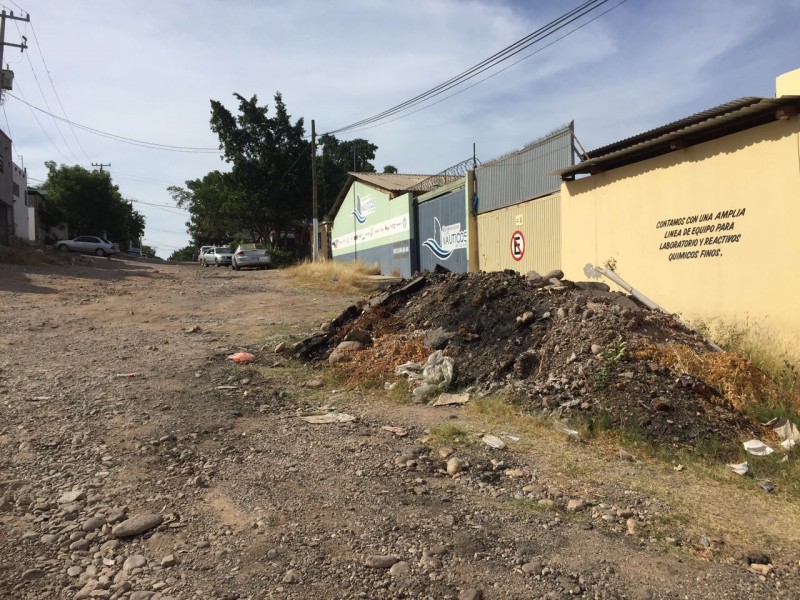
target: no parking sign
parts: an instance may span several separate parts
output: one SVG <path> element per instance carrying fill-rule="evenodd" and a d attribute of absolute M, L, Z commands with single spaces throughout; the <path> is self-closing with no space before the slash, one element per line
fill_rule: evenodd
<path fill-rule="evenodd" d="M 524 257 L 525 249 L 525 238 L 521 231 L 517 230 L 511 235 L 510 249 L 512 258 L 516 261 L 520 261 Z"/>

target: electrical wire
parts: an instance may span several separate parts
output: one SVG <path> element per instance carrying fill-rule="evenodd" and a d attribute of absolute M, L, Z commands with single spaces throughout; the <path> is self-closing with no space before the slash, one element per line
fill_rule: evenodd
<path fill-rule="evenodd" d="M 576 32 L 627 2 L 629 0 L 621 0 L 619 3 L 580 25 L 574 29 L 567 32 L 545 45 L 504 67 L 471 84 L 452 93 L 436 101 L 425 105 L 417 109 L 400 115 L 392 119 L 387 120 L 355 129 L 349 130 L 349 133 L 354 133 L 375 128 L 407 117 L 432 107 L 466 91 L 500 74 L 517 65 Z"/>
<path fill-rule="evenodd" d="M 328 132 L 330 134 L 340 133 L 378 121 L 383 120 L 416 105 L 438 96 L 459 85 L 502 63 L 533 45 L 547 38 L 605 4 L 608 0 L 590 0 L 561 16 L 535 31 L 470 68 L 431 89 L 380 113 L 345 126 Z"/>
<path fill-rule="evenodd" d="M 89 127 L 53 114 L 28 102 L 24 97 L 20 98 L 9 92 L 5 94 L 26 105 L 33 110 L 49 115 L 61 121 L 69 123 L 73 126 L 96 135 L 131 145 L 152 149 L 175 152 L 188 153 L 217 153 L 221 151 L 217 148 L 178 146 L 140 140 L 129 138 Z"/>
<path fill-rule="evenodd" d="M 76 142 L 82 152 L 88 163 L 92 162 L 79 139 L 71 122 L 70 121 L 54 83 L 49 69 L 46 62 L 38 40 L 35 29 L 32 22 L 30 24 L 33 37 L 38 51 L 52 88 L 62 112 L 69 125 Z"/>
<path fill-rule="evenodd" d="M 16 87 L 23 99 L 15 98 L 10 92 L 6 92 L 6 95 L 11 96 L 27 105 L 31 108 L 31 113 L 44 134 L 51 144 L 64 159 L 65 161 L 70 162 L 70 160 L 64 153 L 55 143 L 40 121 L 38 115 L 34 111 L 32 105 L 25 100 L 25 95 L 18 82 L 16 82 Z"/>

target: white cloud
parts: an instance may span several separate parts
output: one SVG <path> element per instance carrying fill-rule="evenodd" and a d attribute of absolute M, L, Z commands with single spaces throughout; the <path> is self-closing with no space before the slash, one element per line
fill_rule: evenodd
<path fill-rule="evenodd" d="M 30 14 L 44 57 L 68 116 L 78 123 L 132 138 L 184 146 L 217 147 L 217 141 L 208 128 L 210 98 L 235 108 L 234 91 L 271 105 L 274 92 L 281 91 L 292 118 L 316 119 L 319 132 L 333 129 L 378 113 L 447 80 L 542 26 L 573 6 L 562 1 L 418 0 L 287 1 L 141 0 L 28 0 L 19 2 Z M 502 73 L 431 108 L 381 126 L 349 134 L 378 144 L 377 168 L 390 163 L 407 172 L 436 172 L 470 156 L 474 141 L 483 160 L 513 150 L 574 118 L 579 139 L 591 149 L 744 95 L 772 95 L 776 75 L 799 67 L 800 45 L 795 30 L 800 11 L 796 0 L 672 0 L 668 2 L 629 0 L 611 12 Z M 172 204 L 165 188 L 225 167 L 217 155 L 168 153 L 138 148 L 76 130 L 88 160 L 67 127 L 60 126 L 71 152 L 49 117 L 40 114 L 41 128 L 28 108 L 9 97 L 5 105 L 11 136 L 32 178 L 44 179 L 44 160 L 111 163 L 110 171 L 124 194 L 152 204 Z M 28 57 L 53 112 L 61 113 L 29 26 L 18 24 L 30 42 L 27 56 L 6 47 L 5 59 L 16 72 L 16 96 L 23 92 L 29 102 L 44 107 Z M 182 217 L 152 206 L 136 205 L 147 216 L 147 239 L 161 245 L 161 255 L 187 243 Z M 18 42 L 17 28 L 7 25 L 7 41 Z"/>

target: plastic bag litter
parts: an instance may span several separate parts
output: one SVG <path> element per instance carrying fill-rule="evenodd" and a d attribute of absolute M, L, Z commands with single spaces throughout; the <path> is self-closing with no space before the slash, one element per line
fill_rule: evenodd
<path fill-rule="evenodd" d="M 772 423 L 773 430 L 777 433 L 781 440 L 781 445 L 784 449 L 789 450 L 793 448 L 800 439 L 800 431 L 794 423 L 785 419 L 780 419 Z"/>
<path fill-rule="evenodd" d="M 244 363 L 253 362 L 257 359 L 254 355 L 248 352 L 238 352 L 231 355 L 228 355 L 227 358 L 232 360 L 237 363 Z"/>
<path fill-rule="evenodd" d="M 743 443 L 743 448 L 749 453 L 753 455 L 761 456 L 765 456 L 773 453 L 775 451 L 773 449 L 765 444 L 761 441 L 756 439 L 752 439 Z"/>
<path fill-rule="evenodd" d="M 733 470 L 737 474 L 742 476 L 746 475 L 749 471 L 749 464 L 746 462 L 736 464 L 727 464 L 727 466 Z"/>
<path fill-rule="evenodd" d="M 437 350 L 429 356 L 424 365 L 418 363 L 408 362 L 395 368 L 395 374 L 399 376 L 406 376 L 412 380 L 421 380 L 422 384 L 412 392 L 416 400 L 420 401 L 425 400 L 435 392 L 446 390 L 452 382 L 454 373 L 454 362 L 452 358 L 444 356 L 441 351 Z"/>

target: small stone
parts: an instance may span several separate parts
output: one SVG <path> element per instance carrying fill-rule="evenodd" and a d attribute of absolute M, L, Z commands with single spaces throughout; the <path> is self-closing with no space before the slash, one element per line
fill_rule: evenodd
<path fill-rule="evenodd" d="M 464 466 L 464 462 L 457 458 L 450 458 L 447 463 L 447 473 L 452 476 L 458 474 L 463 470 Z"/>
<path fill-rule="evenodd" d="M 134 536 L 143 533 L 160 525 L 163 521 L 163 517 L 158 514 L 145 514 L 136 516 L 114 526 L 111 533 L 114 537 L 121 538 Z"/>
<path fill-rule="evenodd" d="M 357 341 L 342 341 L 331 353 L 328 359 L 330 364 L 334 364 L 345 361 L 350 359 L 350 355 L 354 353 L 362 350 L 365 348 L 364 344 Z"/>
<path fill-rule="evenodd" d="M 300 579 L 298 573 L 294 570 L 289 569 L 284 575 L 282 580 L 284 582 L 282 583 L 293 584 L 299 583 Z"/>
<path fill-rule="evenodd" d="M 616 516 L 620 518 L 626 518 L 624 519 L 630 518 L 634 516 L 634 511 L 630 509 L 626 509 L 618 508 L 616 511 Z"/>
<path fill-rule="evenodd" d="M 161 559 L 160 563 L 162 567 L 170 567 L 175 566 L 178 562 L 174 554 L 168 554 Z"/>
<path fill-rule="evenodd" d="M 45 575 L 45 571 L 37 568 L 32 568 L 34 569 L 29 569 L 22 573 L 22 581 L 32 581 L 43 578 Z"/>
<path fill-rule="evenodd" d="M 152 591 L 135 591 L 131 593 L 129 600 L 150 600 L 156 593 Z"/>
<path fill-rule="evenodd" d="M 276 345 L 274 352 L 277 354 L 284 352 L 286 350 L 287 346 L 285 342 L 281 342 Z"/>
<path fill-rule="evenodd" d="M 128 557 L 125 561 L 123 565 L 123 570 L 128 572 L 134 569 L 144 567 L 147 563 L 147 559 L 141 555 L 136 554 Z"/>
<path fill-rule="evenodd" d="M 632 518 L 630 518 L 626 520 L 627 534 L 632 536 L 636 534 L 636 520 Z"/>
<path fill-rule="evenodd" d="M 71 543 L 69 547 L 70 551 L 87 551 L 90 546 L 90 542 L 85 539 L 80 539 Z"/>
<path fill-rule="evenodd" d="M 83 523 L 81 527 L 82 531 L 87 532 L 94 531 L 101 528 L 106 522 L 104 518 L 100 517 L 92 517 Z"/>
<path fill-rule="evenodd" d="M 404 561 L 400 561 L 391 566 L 389 572 L 391 576 L 400 576 L 407 575 L 410 571 L 410 566 L 408 562 Z"/>
<path fill-rule="evenodd" d="M 69 504 L 85 500 L 86 496 L 85 492 L 81 490 L 73 490 L 62 494 L 58 501 L 59 504 Z"/>
<path fill-rule="evenodd" d="M 596 344 L 592 344 L 591 346 L 591 350 L 592 354 L 596 355 L 600 354 L 603 350 L 603 346 Z"/>
<path fill-rule="evenodd" d="M 483 596 L 482 591 L 478 589 L 467 589 L 461 591 L 458 596 L 458 600 L 482 600 Z"/>
<path fill-rule="evenodd" d="M 542 565 L 537 562 L 530 562 L 522 565 L 521 570 L 526 574 L 540 575 L 542 572 Z"/>
<path fill-rule="evenodd" d="M 584 510 L 585 506 L 585 501 L 581 499 L 570 499 L 567 505 L 567 512 L 578 512 Z"/>
<path fill-rule="evenodd" d="M 378 569 L 390 569 L 395 564 L 401 560 L 398 557 L 381 555 L 369 555 L 364 562 L 366 567 Z"/>
<path fill-rule="evenodd" d="M 754 564 L 770 564 L 771 562 L 770 558 L 764 554 L 759 552 L 749 552 L 746 557 L 747 563 L 751 565 Z"/>
<path fill-rule="evenodd" d="M 766 576 L 770 574 L 774 571 L 774 567 L 770 564 L 763 564 L 755 563 L 750 565 L 749 569 L 753 572 L 762 575 Z"/>
<path fill-rule="evenodd" d="M 83 572 L 83 568 L 79 566 L 72 566 L 67 569 L 67 575 L 74 578 L 80 576 Z"/>

